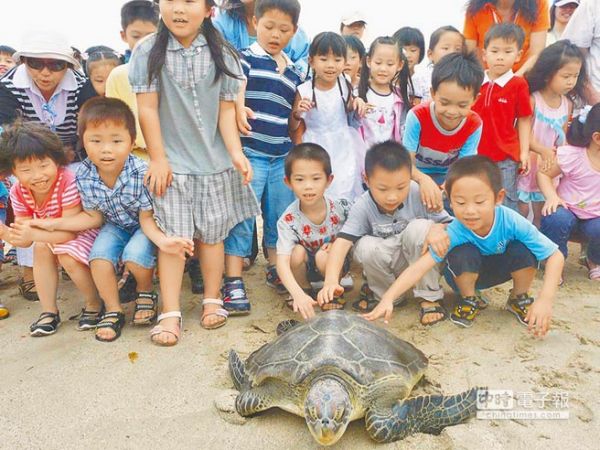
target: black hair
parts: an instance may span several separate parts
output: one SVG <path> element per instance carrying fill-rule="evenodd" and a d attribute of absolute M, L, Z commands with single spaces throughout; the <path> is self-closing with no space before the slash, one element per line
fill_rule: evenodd
<path fill-rule="evenodd" d="M 515 0 L 513 7 L 513 12 L 520 15 L 529 23 L 533 24 L 537 18 L 540 6 L 540 0 Z M 482 9 L 484 8 L 487 3 L 491 3 L 495 4 L 497 0 L 469 0 L 467 7 L 467 16 L 472 17 Z"/>
<path fill-rule="evenodd" d="M 401 47 L 408 46 L 414 46 L 418 47 L 420 52 L 419 57 L 418 63 L 421 63 L 424 58 L 425 54 L 425 42 L 423 33 L 419 29 L 411 27 L 402 27 L 396 31 L 393 35 L 393 37 L 398 43 Z"/>
<path fill-rule="evenodd" d="M 256 0 L 255 5 L 255 10 L 254 15 L 258 21 L 268 10 L 277 10 L 289 15 L 292 20 L 293 25 L 297 27 L 301 10 L 301 6 L 298 0 Z"/>
<path fill-rule="evenodd" d="M 525 34 L 521 26 L 511 23 L 498 23 L 489 28 L 484 37 L 484 48 L 487 48 L 489 44 L 492 40 L 499 39 L 509 42 L 515 42 L 519 50 L 522 50 L 525 38 Z"/>
<path fill-rule="evenodd" d="M 4 54 L 8 54 L 12 56 L 16 51 L 15 49 L 9 46 L 5 45 L 0 45 L 0 53 Z"/>
<path fill-rule="evenodd" d="M 448 25 L 440 27 L 433 32 L 430 36 L 428 50 L 433 51 L 437 45 L 444 34 L 449 33 L 455 33 L 459 34 L 462 38 L 464 47 L 464 37 L 458 29 L 453 26 Z"/>
<path fill-rule="evenodd" d="M 377 167 L 381 168 L 387 171 L 396 171 L 406 167 L 410 173 L 412 169 L 412 164 L 410 155 L 406 148 L 401 144 L 393 140 L 389 140 L 373 146 L 368 150 L 365 159 L 365 173 L 369 178 Z"/>
<path fill-rule="evenodd" d="M 375 39 L 372 43 L 366 58 L 363 59 L 362 67 L 360 73 L 360 79 L 358 89 L 358 96 L 367 102 L 367 93 L 369 88 L 370 76 L 370 70 L 367 62 L 367 58 L 372 58 L 378 45 L 390 45 L 395 47 L 398 51 L 399 57 L 403 64 L 402 68 L 390 82 L 390 86 L 393 92 L 401 97 L 406 108 L 411 105 L 408 92 L 413 90 L 407 58 L 401 50 L 397 42 L 394 38 L 387 36 L 382 36 Z"/>
<path fill-rule="evenodd" d="M 136 122 L 133 113 L 127 104 L 120 99 L 97 96 L 85 102 L 78 114 L 78 136 L 83 141 L 83 136 L 86 130 L 89 125 L 96 126 L 106 123 L 122 124 L 129 132 L 132 142 L 136 140 Z"/>
<path fill-rule="evenodd" d="M 575 60 L 581 62 L 581 69 L 575 86 L 572 91 L 568 94 L 571 100 L 575 100 L 578 97 L 584 98 L 587 81 L 587 74 L 585 61 L 585 57 L 576 45 L 567 40 L 560 40 L 545 48 L 540 54 L 531 70 L 525 75 L 532 93 L 544 89 L 560 69 L 565 65 Z"/>
<path fill-rule="evenodd" d="M 5 127 L 0 137 L 0 173 L 8 172 L 13 170 L 15 161 L 23 161 L 35 158 L 40 160 L 48 157 L 54 161 L 57 165 L 65 165 L 67 160 L 62 143 L 58 136 L 42 123 L 38 122 L 25 122 L 19 117 L 13 124 Z"/>
<path fill-rule="evenodd" d="M 302 144 L 295 145 L 285 158 L 285 175 L 288 180 L 291 178 L 292 174 L 293 165 L 296 161 L 303 160 L 317 161 L 322 164 L 323 170 L 328 178 L 332 174 L 332 170 L 330 157 L 326 150 L 320 145 L 313 143 L 300 143 Z"/>
<path fill-rule="evenodd" d="M 443 56 L 434 66 L 431 79 L 431 88 L 435 93 L 442 82 L 454 82 L 462 88 L 472 90 L 474 98 L 479 92 L 484 79 L 484 71 L 477 57 L 474 52 L 469 53 L 463 52 L 461 53 L 453 53 Z"/>
<path fill-rule="evenodd" d="M 486 156 L 478 155 L 473 155 L 457 159 L 449 168 L 446 178 L 445 185 L 445 189 L 448 197 L 450 197 L 453 185 L 458 180 L 465 177 L 474 177 L 486 182 L 492 190 L 496 197 L 502 188 L 502 179 L 500 170 L 494 162 Z"/>
<path fill-rule="evenodd" d="M 566 138 L 568 143 L 571 145 L 581 147 L 587 147 L 591 144 L 592 138 L 594 133 L 600 133 L 600 103 L 596 103 L 587 113 L 585 120 L 579 116 L 574 118 L 568 130 Z"/>
<path fill-rule="evenodd" d="M 203 21 L 199 31 L 205 38 L 213 61 L 215 66 L 215 73 L 214 82 L 218 81 L 223 74 L 236 79 L 241 79 L 241 76 L 232 72 L 225 60 L 225 53 L 229 54 L 235 61 L 239 60 L 237 52 L 223 37 L 221 33 L 214 25 L 210 17 L 206 17 Z M 155 78 L 159 78 L 160 73 L 165 63 L 167 46 L 169 41 L 170 32 L 162 19 L 160 19 L 154 43 L 149 53 L 148 60 L 148 85 L 150 85 Z M 215 6 L 215 0 L 205 0 L 205 7 L 210 8 Z"/>
<path fill-rule="evenodd" d="M 81 56 L 83 60 L 83 68 L 86 76 L 90 78 L 89 65 L 92 63 L 104 60 L 108 61 L 112 61 L 119 65 L 123 63 L 123 57 L 113 49 L 109 47 L 101 45 L 89 47 Z"/>
<path fill-rule="evenodd" d="M 157 5 L 151 1 L 145 0 L 133 0 L 124 4 L 121 9 L 121 26 L 123 31 L 125 31 L 127 27 L 137 20 L 145 22 L 149 22 L 155 25 L 157 25 L 159 21 L 159 14 Z"/>
<path fill-rule="evenodd" d="M 363 60 L 366 55 L 366 50 L 364 45 L 358 37 L 354 35 L 347 35 L 342 37 L 345 40 L 347 48 L 352 50 L 358 53 L 361 61 Z"/>

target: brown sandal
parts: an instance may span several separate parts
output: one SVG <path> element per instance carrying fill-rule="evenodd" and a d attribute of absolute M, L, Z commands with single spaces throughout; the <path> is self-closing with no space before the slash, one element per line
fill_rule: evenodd
<path fill-rule="evenodd" d="M 27 281 L 23 278 L 21 278 L 18 286 L 19 292 L 26 300 L 34 302 L 39 301 L 38 293 L 35 290 L 36 288 L 34 279 Z"/>

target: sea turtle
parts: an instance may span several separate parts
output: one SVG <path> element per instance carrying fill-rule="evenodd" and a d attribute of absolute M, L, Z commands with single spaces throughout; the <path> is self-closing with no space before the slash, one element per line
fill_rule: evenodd
<path fill-rule="evenodd" d="M 236 388 L 240 392 L 235 401 L 236 411 L 243 416 L 249 416 L 276 406 L 304 418 L 311 433 L 320 445 L 332 445 L 341 438 L 349 422 L 364 417 L 367 431 L 372 439 L 379 442 L 393 442 L 415 432 L 438 433 L 445 427 L 463 422 L 475 413 L 477 388 L 453 396 L 429 395 L 408 398 L 412 389 L 422 376 L 427 366 L 427 357 L 412 345 L 380 327 L 361 318 L 343 311 L 329 311 L 301 324 L 286 321 L 278 326 L 278 337 L 251 354 L 244 363 L 233 349 L 229 355 L 229 369 Z"/>

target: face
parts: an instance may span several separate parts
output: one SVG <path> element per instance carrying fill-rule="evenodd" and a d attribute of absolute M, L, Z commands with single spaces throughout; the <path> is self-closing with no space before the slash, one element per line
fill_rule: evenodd
<path fill-rule="evenodd" d="M 366 27 L 365 22 L 359 21 L 360 22 L 355 22 L 348 25 L 343 25 L 341 32 L 342 36 L 353 35 L 362 40 Z"/>
<path fill-rule="evenodd" d="M 320 161 L 302 159 L 296 160 L 293 164 L 290 178 L 285 180 L 287 185 L 290 187 L 303 206 L 313 206 L 322 200 L 324 195 L 325 190 L 329 187 L 333 179 L 333 175 L 327 176 Z"/>
<path fill-rule="evenodd" d="M 555 94 L 565 95 L 573 90 L 577 82 L 582 66 L 582 62 L 577 60 L 572 60 L 560 68 L 551 79 L 548 85 L 548 89 Z"/>
<path fill-rule="evenodd" d="M 332 52 L 330 52 L 326 55 L 316 55 L 313 57 L 309 57 L 309 63 L 311 67 L 315 72 L 317 79 L 326 82 L 331 83 L 335 82 L 342 73 L 345 67 L 346 63 L 345 57 L 336 55 Z"/>
<path fill-rule="evenodd" d="M 126 29 L 120 32 L 122 40 L 127 44 L 130 50 L 132 50 L 138 41 L 150 34 L 156 32 L 157 28 L 155 24 L 151 22 L 147 21 L 139 20 L 135 20 L 126 27 Z"/>
<path fill-rule="evenodd" d="M 408 61 L 409 68 L 411 72 L 414 72 L 414 68 L 419 62 L 420 54 L 420 50 L 418 46 L 412 45 L 406 45 L 402 47 L 402 48 L 405 55 Z"/>
<path fill-rule="evenodd" d="M 159 7 L 162 18 L 167 28 L 184 47 L 189 47 L 197 36 L 204 19 L 211 15 L 211 9 L 205 0 L 160 0 Z"/>
<path fill-rule="evenodd" d="M 428 57 L 434 65 L 445 55 L 453 53 L 461 52 L 464 44 L 462 35 L 455 32 L 449 31 L 444 33 L 443 33 L 433 50 L 428 50 Z"/>
<path fill-rule="evenodd" d="M 576 3 L 571 3 L 555 8 L 555 21 L 566 25 L 570 19 L 572 15 L 578 6 Z"/>
<path fill-rule="evenodd" d="M 370 70 L 370 82 L 376 86 L 389 86 L 389 85 L 395 76 L 403 67 L 403 63 L 400 58 L 398 45 L 378 44 L 374 50 L 372 57 L 367 56 L 367 65 Z"/>
<path fill-rule="evenodd" d="M 62 80 L 68 69 L 68 65 L 62 63 L 65 61 L 48 59 L 26 58 L 25 62 L 28 73 L 42 94 L 50 95 L 54 93 L 57 87 Z M 60 70 L 55 70 L 61 67 L 64 67 Z M 58 66 L 53 67 L 54 63 Z"/>
<path fill-rule="evenodd" d="M 352 407 L 349 395 L 346 389 L 338 381 L 331 379 L 324 379 L 315 382 L 308 393 L 305 402 L 304 412 L 307 425 L 312 435 L 319 444 L 326 446 L 332 445 L 338 441 L 345 431 L 350 419 L 352 411 Z"/>
<path fill-rule="evenodd" d="M 16 64 L 13 59 L 11 55 L 4 53 L 0 53 L 0 76 L 7 72 L 8 71 L 12 68 L 16 66 Z"/>
<path fill-rule="evenodd" d="M 520 60 L 522 54 L 522 50 L 519 50 L 516 41 L 509 41 L 502 38 L 493 39 L 489 42 L 487 47 L 483 50 L 483 60 L 487 65 L 489 75 L 496 77 L 500 76 L 511 70 L 514 64 Z"/>
<path fill-rule="evenodd" d="M 116 62 L 107 60 L 90 63 L 88 68 L 90 79 L 94 88 L 96 92 L 99 96 L 104 96 L 106 91 L 106 81 L 110 73 L 116 66 Z"/>
<path fill-rule="evenodd" d="M 434 103 L 434 111 L 437 120 L 443 128 L 450 131 L 455 129 L 469 113 L 475 100 L 475 96 L 472 90 L 463 88 L 453 81 L 441 82 L 436 91 L 431 92 Z"/>
<path fill-rule="evenodd" d="M 488 182 L 478 177 L 466 176 L 455 181 L 452 187 L 450 198 L 451 206 L 457 219 L 470 230 L 481 236 L 487 235 L 493 226 L 495 206 L 501 203 L 504 197 L 504 192 L 502 190 L 496 197 Z"/>
<path fill-rule="evenodd" d="M 44 197 L 50 194 L 56 180 L 58 171 L 58 165 L 50 158 L 46 156 L 42 159 L 34 158 L 23 160 L 14 161 L 13 172 L 23 187 L 28 189 L 37 197 Z"/>
<path fill-rule="evenodd" d="M 257 40 L 261 47 L 268 53 L 273 56 L 279 55 L 293 37 L 297 29 L 292 20 L 291 16 L 281 10 L 275 9 L 269 9 L 258 20 L 254 17 L 257 36 Z"/>
<path fill-rule="evenodd" d="M 405 201 L 408 196 L 410 189 L 411 174 L 408 167 L 404 167 L 398 170 L 392 171 L 376 166 L 370 176 L 368 176 L 366 181 L 372 196 L 379 207 L 387 213 L 391 214 Z"/>
<path fill-rule="evenodd" d="M 90 159 L 97 168 L 100 174 L 111 174 L 120 173 L 133 147 L 133 140 L 128 130 L 124 124 L 109 122 L 105 122 L 97 125 L 88 124 L 83 136 L 84 146 Z"/>
<path fill-rule="evenodd" d="M 359 53 L 349 48 L 347 52 L 346 61 L 344 69 L 344 73 L 348 75 L 353 79 L 356 77 L 359 72 L 361 65 L 361 61 Z"/>

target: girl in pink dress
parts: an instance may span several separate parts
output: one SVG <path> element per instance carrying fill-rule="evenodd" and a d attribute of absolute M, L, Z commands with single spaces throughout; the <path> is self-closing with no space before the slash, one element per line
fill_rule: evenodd
<path fill-rule="evenodd" d="M 539 229 L 544 198 L 538 187 L 536 178 L 539 166 L 547 168 L 551 166 L 556 156 L 556 149 L 566 143 L 565 137 L 568 121 L 573 109 L 573 101 L 576 96 L 582 94 L 585 81 L 584 57 L 579 49 L 568 41 L 564 40 L 551 45 L 542 51 L 536 63 L 527 76 L 531 93 L 531 101 L 534 112 L 532 124 L 532 133 L 530 141 L 531 159 L 530 170 L 528 174 L 520 176 L 518 182 L 519 210 L 525 217 L 529 216 L 530 208 L 533 215 L 533 222 Z"/>
<path fill-rule="evenodd" d="M 55 231 L 51 232 L 29 226 L 29 220 L 36 218 L 53 218 L 76 215 L 82 210 L 74 174 L 64 167 L 66 157 L 60 139 L 46 127 L 37 123 L 18 122 L 3 132 L 0 141 L 0 172 L 11 171 L 19 181 L 11 187 L 10 196 L 15 216 L 15 222 L 11 228 L 0 226 L 0 237 L 17 247 L 27 247 L 34 243 L 34 277 L 42 309 L 39 319 L 30 326 L 31 336 L 45 336 L 55 333 L 61 321 L 57 305 L 58 263 L 64 268 L 84 297 L 85 305 L 77 328 L 81 330 L 94 328 L 100 319 L 102 302 L 97 293 L 88 265 L 88 256 L 98 230 L 89 230 L 79 233 Z"/>

